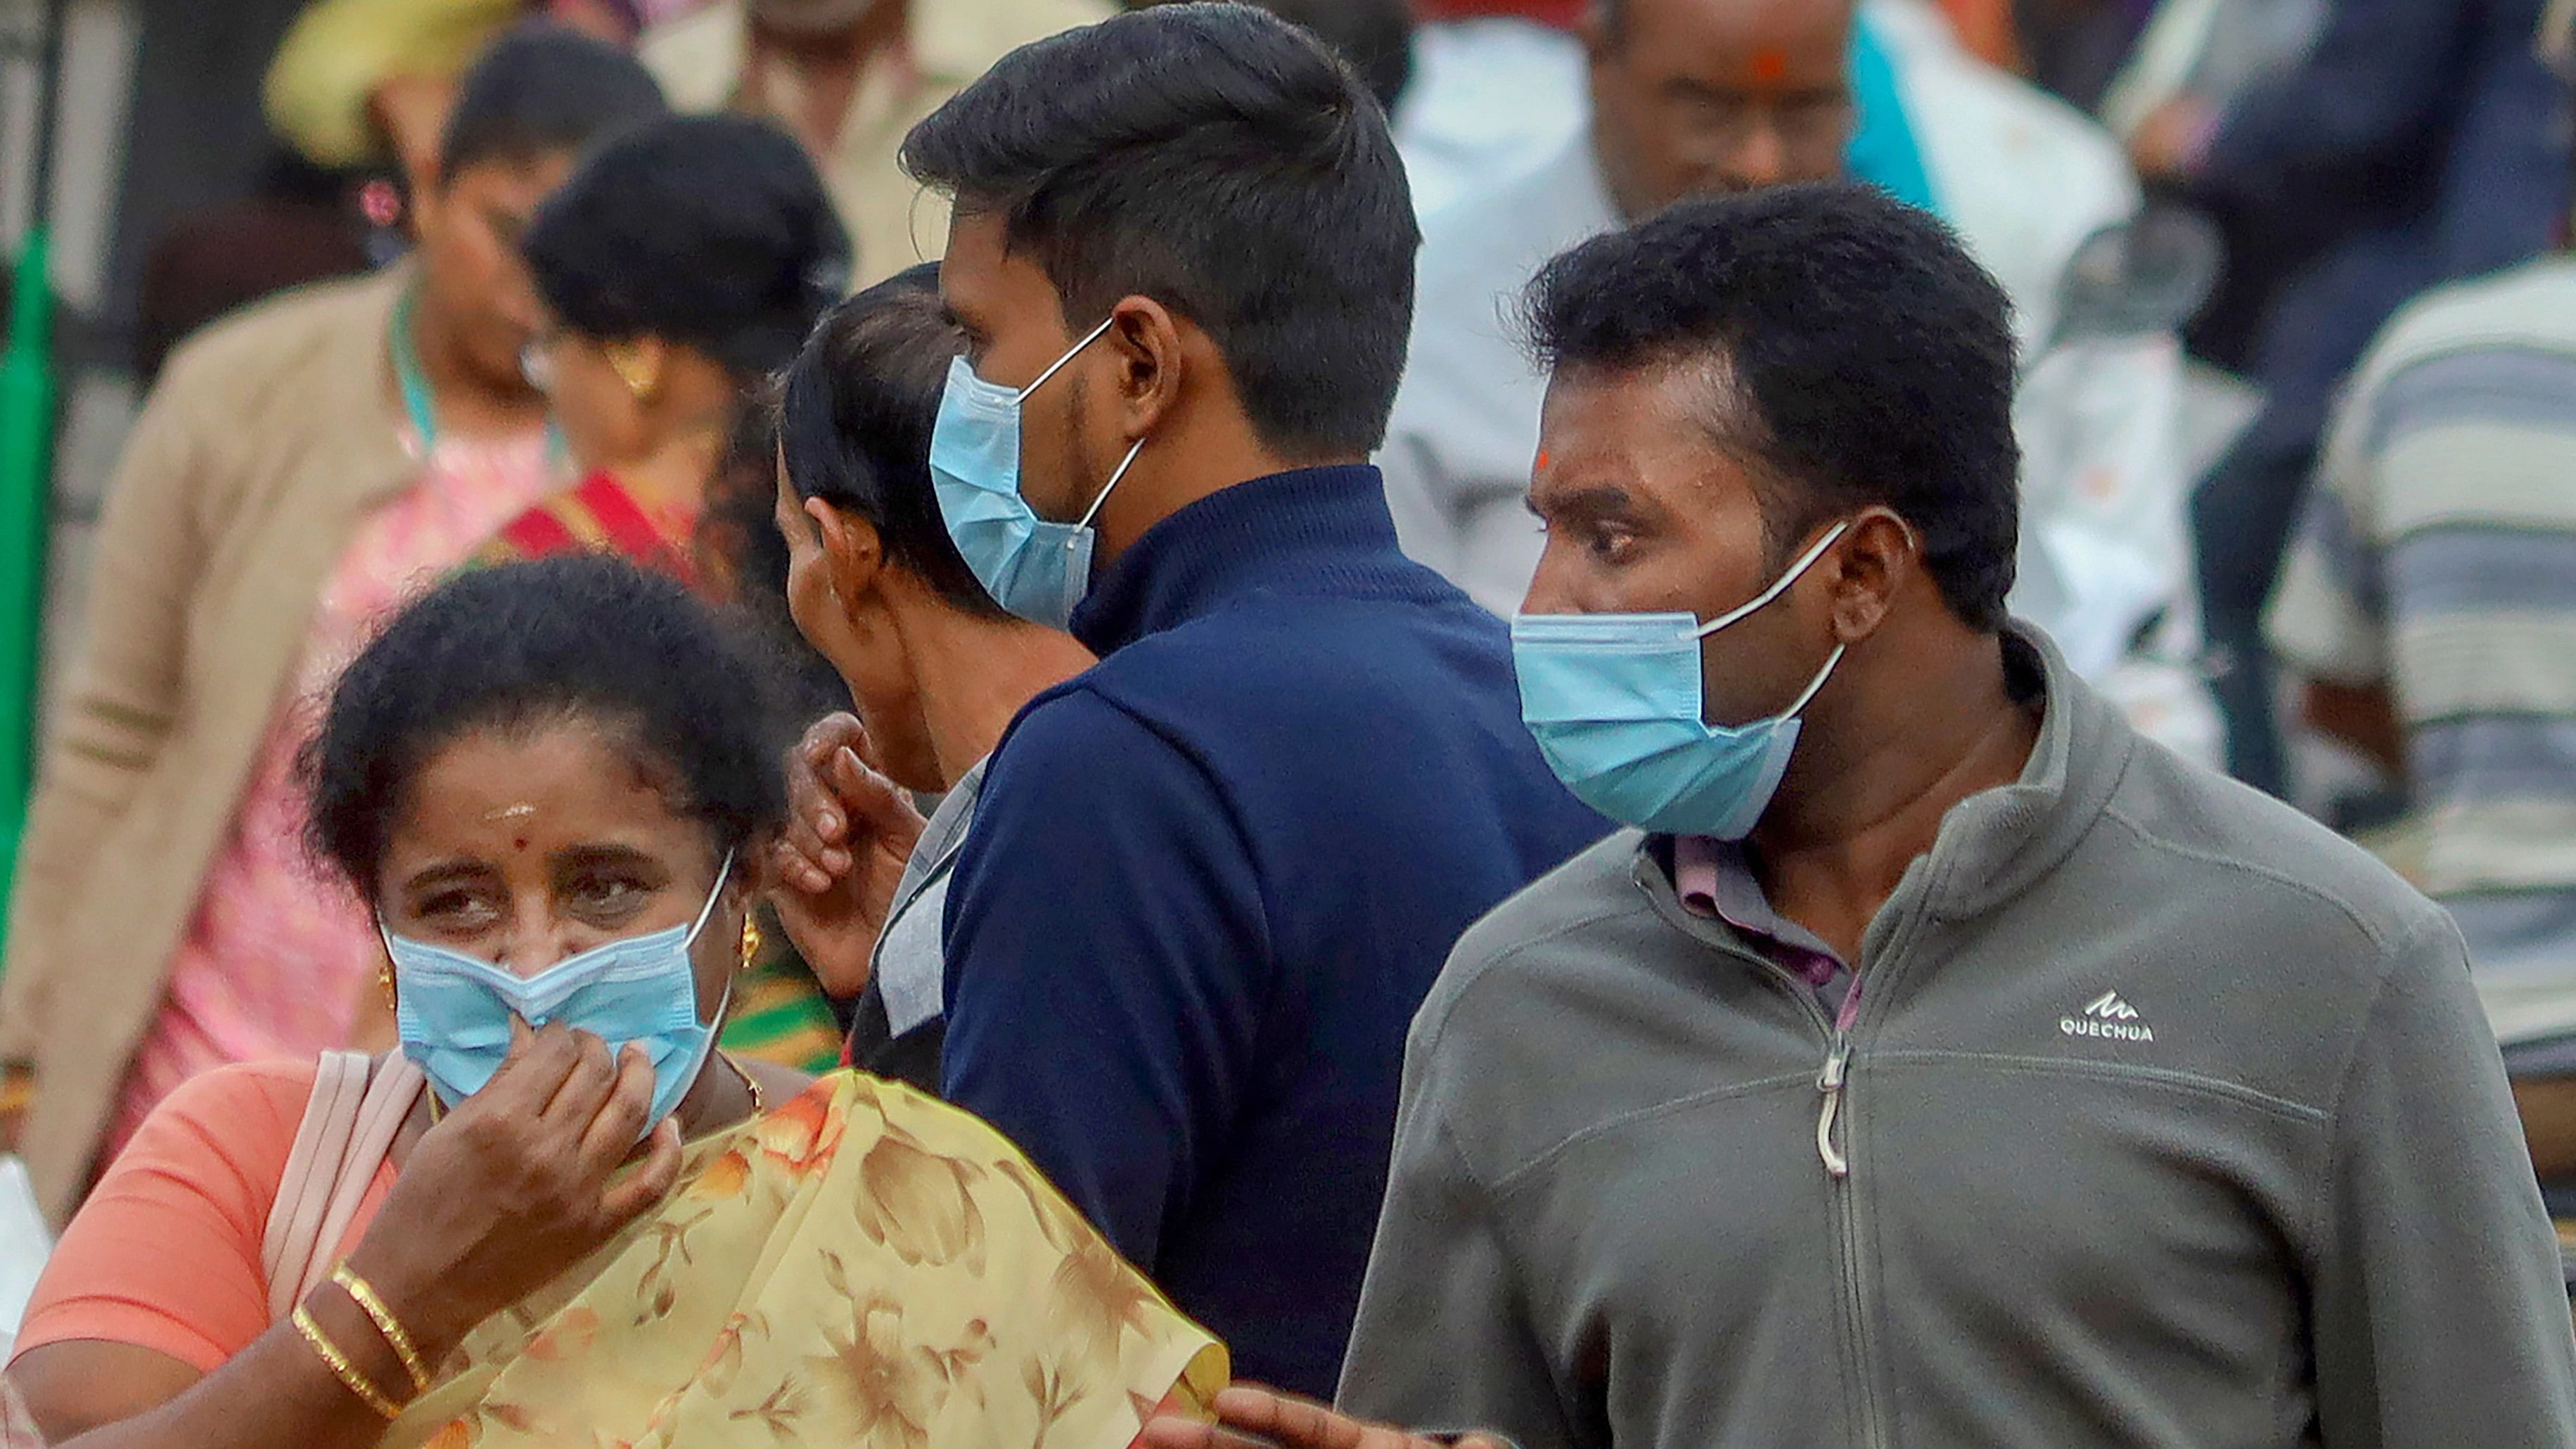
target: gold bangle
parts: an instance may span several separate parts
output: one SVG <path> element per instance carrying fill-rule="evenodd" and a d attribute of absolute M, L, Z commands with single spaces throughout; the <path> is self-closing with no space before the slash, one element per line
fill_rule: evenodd
<path fill-rule="evenodd" d="M 346 1357 L 324 1334 L 305 1307 L 299 1304 L 290 1316 L 293 1325 L 327 1367 L 349 1391 L 368 1407 L 389 1422 L 399 1418 L 402 1410 L 364 1377 Z"/>
<path fill-rule="evenodd" d="M 329 1281 L 342 1288 L 373 1323 L 385 1341 L 397 1356 L 413 1382 L 415 1394 L 425 1394 L 431 1386 L 431 1375 L 413 1339 L 369 1284 L 343 1264 L 335 1268 Z"/>

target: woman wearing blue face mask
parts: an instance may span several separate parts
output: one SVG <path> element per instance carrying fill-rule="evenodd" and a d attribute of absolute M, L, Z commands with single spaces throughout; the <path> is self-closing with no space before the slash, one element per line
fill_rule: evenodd
<path fill-rule="evenodd" d="M 162 1104 L 71 1224 L 31 1304 L 8 1377 L 51 1440 L 83 1449 L 389 1446 L 932 1444 L 1128 1445 L 1152 1404 L 1205 1404 L 1224 1378 L 1224 1350 L 1168 1307 L 1007 1144 L 969 1116 L 855 1071 L 814 1079 L 712 1049 L 751 938 L 756 869 L 783 818 L 782 738 L 766 700 L 770 670 L 675 583 L 610 557 L 572 556 L 457 576 L 393 622 L 345 674 L 306 762 L 316 842 L 377 915 L 403 1043 L 399 1053 L 229 1067 L 196 1079 Z"/>

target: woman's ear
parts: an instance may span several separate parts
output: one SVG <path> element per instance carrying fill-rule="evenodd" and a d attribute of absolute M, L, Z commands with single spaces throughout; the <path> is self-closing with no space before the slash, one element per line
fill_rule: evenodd
<path fill-rule="evenodd" d="M 781 885 L 775 863 L 781 832 L 771 829 L 757 832 L 737 852 L 732 878 L 727 885 L 727 904 L 752 909 Z"/>
<path fill-rule="evenodd" d="M 881 535 L 872 523 L 819 498 L 806 500 L 802 508 L 815 525 L 824 559 L 826 577 L 845 613 L 853 610 L 876 593 L 885 562 Z"/>

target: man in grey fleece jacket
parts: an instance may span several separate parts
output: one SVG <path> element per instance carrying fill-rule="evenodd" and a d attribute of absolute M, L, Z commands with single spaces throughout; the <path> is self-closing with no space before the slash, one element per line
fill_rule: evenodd
<path fill-rule="evenodd" d="M 1466 935 L 1413 1029 L 1391 1187 L 1342 1388 L 1344 1411 L 1422 1428 L 1491 1430 L 1524 1445 L 1921 1449 L 2502 1449 L 2576 1447 L 2576 1347 L 2556 1249 L 2452 923 L 2369 857 L 2279 805 L 2148 745 L 2036 635 L 2002 618 L 2016 529 L 2003 300 L 1934 222 L 1858 190 L 1805 188 L 1686 205 L 1557 259 L 1532 289 L 1533 328 L 1556 370 L 1531 500 L 1550 531 L 1529 614 L 1689 613 L 1718 626 L 1683 656 L 1690 741 L 1633 733 L 1647 691 L 1629 665 L 1569 655 L 1524 618 L 1520 667 L 1532 725 L 1578 796 L 1634 824 L 1498 909 Z M 1429 1441 L 1240 1390 L 1219 1406 L 1231 1430 L 1156 1425 L 1156 1445 L 1224 1444 L 1238 1430 L 1314 1447 Z M 1760 740 L 1797 715 L 1785 776 L 1735 768 L 1728 721 Z"/>

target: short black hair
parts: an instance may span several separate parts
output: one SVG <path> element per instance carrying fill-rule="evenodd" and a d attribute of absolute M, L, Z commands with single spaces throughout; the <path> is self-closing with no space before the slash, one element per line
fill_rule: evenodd
<path fill-rule="evenodd" d="M 558 153 L 577 153 L 623 129 L 669 113 L 658 84 L 634 57 L 616 48 L 556 24 L 541 21 L 522 24 L 498 38 L 464 75 L 440 140 L 438 180 L 444 186 L 466 171 L 488 163 L 527 164 Z"/>
<path fill-rule="evenodd" d="M 1525 308 L 1534 350 L 1550 368 L 1618 371 L 1705 360 L 1723 391 L 1707 425 L 1718 442 L 1748 458 L 1762 482 L 1765 524 L 1776 560 L 1819 523 L 1865 504 L 1885 504 L 1921 532 L 1927 565 L 1951 611 L 1976 629 L 2000 628 L 2017 561 L 2019 451 L 2013 430 L 2014 346 L 2007 296 L 1939 219 L 1863 185 L 1827 182 L 1682 202 L 1632 227 L 1595 238 L 1550 261 L 1529 286 Z"/>
<path fill-rule="evenodd" d="M 612 342 L 650 335 L 696 348 L 744 380 L 765 376 L 790 361 L 824 309 L 847 291 L 851 266 L 851 244 L 814 167 L 799 144 L 769 122 L 737 116 L 673 116 L 647 123 L 592 152 L 565 185 L 540 206 L 522 243 L 539 291 L 555 316 L 576 332 Z"/>
<path fill-rule="evenodd" d="M 878 531 L 888 560 L 928 583 L 942 598 L 964 610 L 989 617 L 1006 617 L 969 570 L 946 529 L 927 465 L 931 439 L 951 360 L 965 351 L 965 338 L 937 297 L 937 263 L 919 265 L 834 306 L 789 368 L 780 388 L 780 447 L 788 482 L 800 498 L 824 500 L 864 519 Z"/>
<path fill-rule="evenodd" d="M 373 895 L 395 821 L 408 804 L 417 772 L 441 749 L 478 730 L 525 731 L 578 720 L 608 730 L 673 791 L 673 806 L 704 822 L 715 850 L 737 854 L 785 819 L 783 752 L 790 741 L 772 694 L 773 671 L 747 636 L 726 626 L 678 582 L 609 554 L 574 553 L 462 573 L 440 584 L 400 613 L 340 676 L 319 734 L 302 752 L 301 772 L 311 794 L 311 843 L 364 894 Z"/>
<path fill-rule="evenodd" d="M 1408 0 L 1256 0 L 1260 7 L 1310 32 L 1353 69 L 1374 99 L 1391 115 L 1413 75 L 1415 20 Z"/>
<path fill-rule="evenodd" d="M 1249 422 L 1265 446 L 1299 461 L 1370 452 L 1382 441 L 1406 354 L 1419 234 L 1404 173 L 1382 109 L 1314 37 L 1248 4 L 1185 2 L 1126 13 L 1019 48 L 912 130 L 903 147 L 904 166 L 919 180 L 953 194 L 960 213 L 1001 217 L 1008 246 L 1034 254 L 1076 331 L 1086 330 L 1127 294 L 1150 295 L 1205 330 L 1223 354 Z"/>

